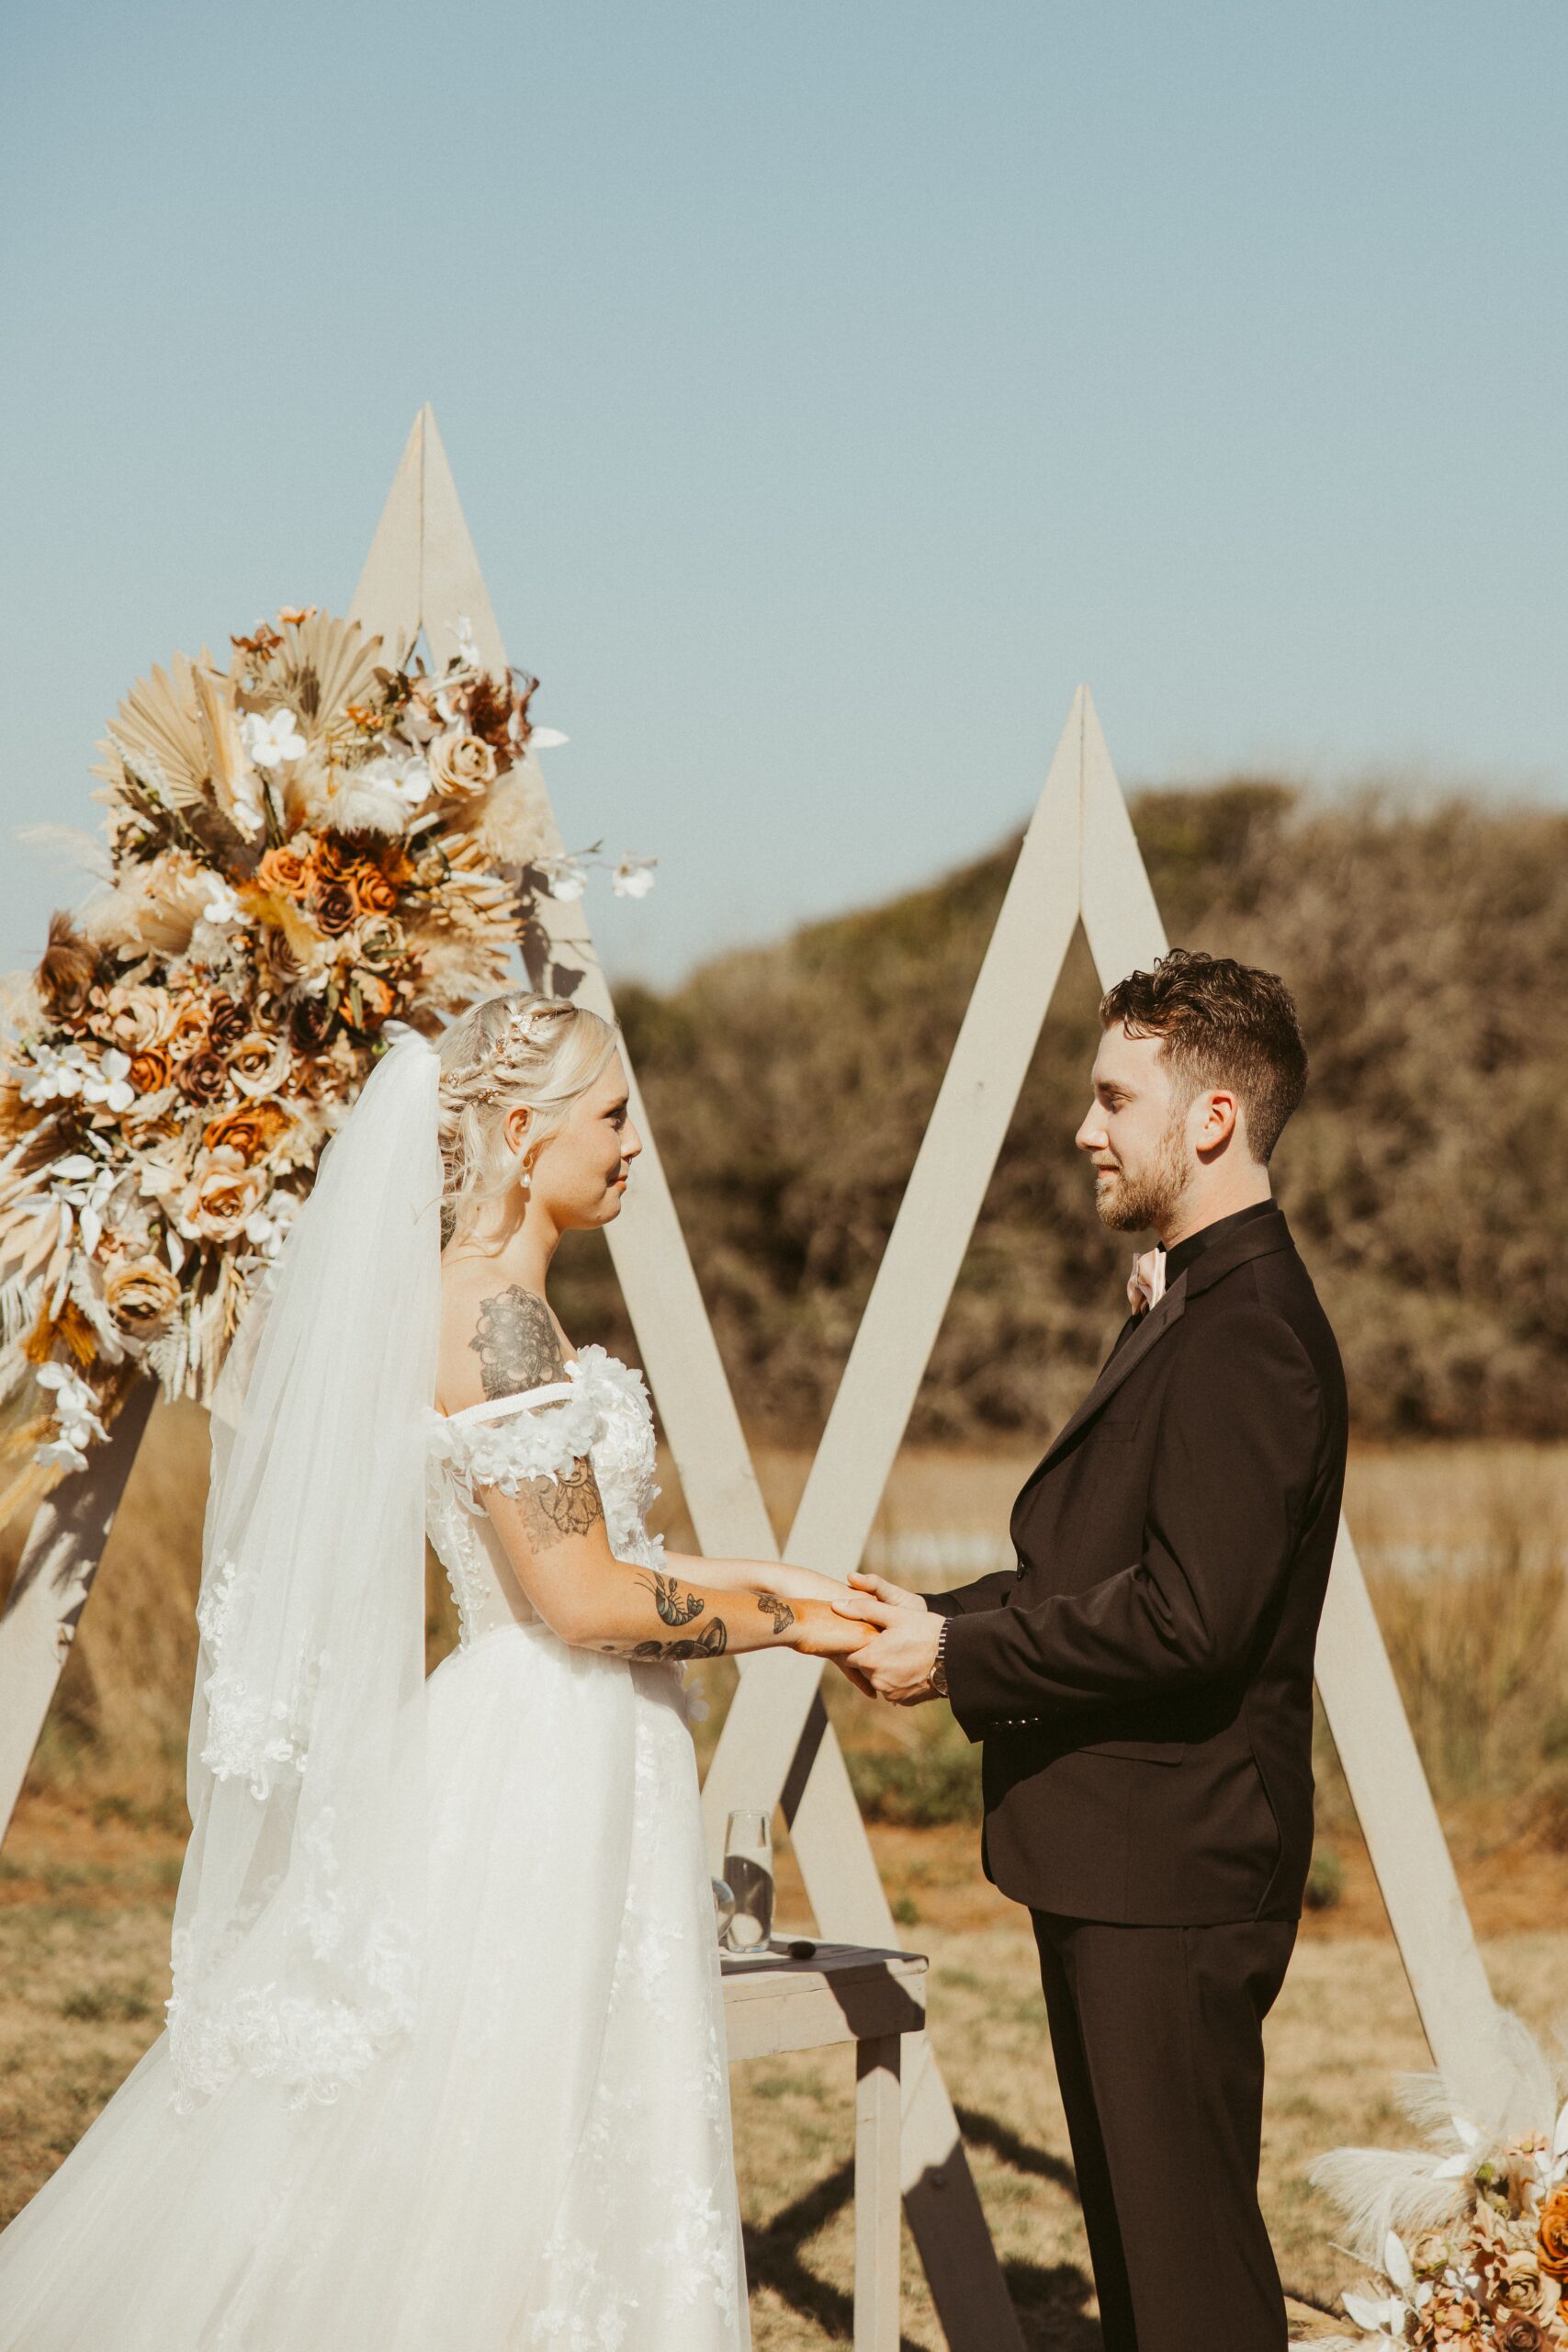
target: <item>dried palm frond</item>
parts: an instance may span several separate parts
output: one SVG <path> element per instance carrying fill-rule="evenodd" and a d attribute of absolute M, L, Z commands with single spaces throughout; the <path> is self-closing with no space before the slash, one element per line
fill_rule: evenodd
<path fill-rule="evenodd" d="M 217 804 L 243 839 L 254 841 L 263 831 L 265 823 L 262 781 L 246 752 L 241 737 L 233 681 L 215 670 L 205 646 L 198 662 L 193 666 L 191 675 L 199 722 Z"/>
<path fill-rule="evenodd" d="M 190 661 L 181 653 L 174 654 L 168 673 L 155 665 L 149 677 L 138 682 L 119 707 L 107 741 L 99 747 L 107 756 L 93 772 L 112 786 L 119 786 L 126 768 L 158 798 L 175 809 L 197 807 L 205 799 L 210 763 L 198 716 Z"/>
<path fill-rule="evenodd" d="M 171 849 L 146 862 L 123 865 L 117 888 L 95 897 L 82 908 L 77 922 L 82 934 L 96 944 L 123 949 L 152 948 L 167 958 L 184 955 L 212 889 L 212 875 L 186 853 Z"/>
<path fill-rule="evenodd" d="M 281 644 L 249 667 L 250 689 L 245 699 L 257 706 L 281 700 L 294 712 L 308 741 L 316 742 L 348 725 L 347 707 L 351 702 L 367 702 L 374 693 L 376 667 L 382 651 L 380 638 L 367 637 L 358 622 L 317 612 L 305 620 L 284 624 Z"/>

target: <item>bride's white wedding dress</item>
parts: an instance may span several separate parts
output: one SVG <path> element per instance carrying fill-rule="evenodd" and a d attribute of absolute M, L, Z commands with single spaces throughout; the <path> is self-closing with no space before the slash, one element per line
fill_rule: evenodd
<path fill-rule="evenodd" d="M 660 1552 L 645 1525 L 655 1459 L 651 1416 L 640 1376 L 598 1348 L 583 1347 L 559 1385 L 424 1419 L 426 1524 L 460 1613 L 461 1643 L 426 1683 L 429 1905 L 421 1986 L 412 2024 L 341 2097 L 289 2104 L 276 2084 L 239 2073 L 186 2113 L 175 2108 L 167 2033 L 160 2036 L 63 2164 L 0 2239 L 0 2347 L 10 2352 L 728 2352 L 750 2343 L 731 2150 L 716 1942 L 679 1669 L 567 1647 L 532 1612 L 474 1488 L 561 1474 L 590 1453 L 616 1556 L 647 1566 Z"/>

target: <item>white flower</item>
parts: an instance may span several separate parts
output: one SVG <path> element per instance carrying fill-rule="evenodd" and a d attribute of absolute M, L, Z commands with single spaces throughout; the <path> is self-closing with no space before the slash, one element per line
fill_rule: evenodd
<path fill-rule="evenodd" d="M 41 1044 L 33 1048 L 35 1069 L 22 1083 L 21 1093 L 29 1103 L 41 1103 L 59 1099 L 73 1099 L 83 1092 L 90 1067 L 81 1046 L 73 1044 L 59 1050 Z"/>
<path fill-rule="evenodd" d="M 84 1099 L 88 1103 L 106 1106 L 118 1114 L 130 1108 L 136 1098 L 135 1091 L 129 1082 L 130 1057 L 118 1046 L 105 1049 L 96 1069 L 89 1065 L 85 1069 L 82 1089 Z"/>
<path fill-rule="evenodd" d="M 451 626 L 457 644 L 459 660 L 465 669 L 479 670 L 482 664 L 469 617 L 460 615 Z"/>
<path fill-rule="evenodd" d="M 586 888 L 588 876 L 586 865 L 580 857 L 564 853 L 561 856 L 542 858 L 536 861 L 536 868 L 544 876 L 547 894 L 558 902 L 569 903 L 581 899 Z"/>
<path fill-rule="evenodd" d="M 567 735 L 555 729 L 541 727 L 533 727 L 529 734 L 529 749 L 533 751 L 558 748 L 565 745 L 570 741 Z"/>
<path fill-rule="evenodd" d="M 23 1080 L 19 1090 L 22 1101 L 29 1104 L 38 1105 L 54 1100 L 58 1092 L 56 1076 L 60 1058 L 51 1047 L 39 1044 L 32 1049 L 33 1066 Z"/>
<path fill-rule="evenodd" d="M 226 924 L 236 920 L 241 912 L 238 899 L 230 884 L 220 876 L 213 878 L 209 897 L 203 908 L 203 915 L 206 921 L 214 924 Z"/>
<path fill-rule="evenodd" d="M 612 877 L 612 891 L 618 897 L 639 899 L 647 896 L 653 887 L 657 858 L 627 854 L 623 856 Z"/>
<path fill-rule="evenodd" d="M 277 1258 L 292 1218 L 291 1196 L 275 1192 L 270 1197 L 267 1206 L 257 1210 L 245 1219 L 242 1230 L 245 1238 L 269 1261 Z M 291 1203 L 288 1210 L 283 1211 L 284 1202 Z"/>
<path fill-rule="evenodd" d="M 121 1176 L 112 1166 L 104 1166 L 83 1154 L 73 1154 L 56 1163 L 51 1172 L 51 1193 L 61 1212 L 61 1240 L 70 1238 L 73 1207 L 77 1213 L 82 1248 L 92 1256 L 102 1236 L 104 1210 Z"/>
<path fill-rule="evenodd" d="M 241 721 L 242 736 L 247 754 L 255 765 L 265 769 L 297 759 L 303 754 L 308 747 L 292 711 L 281 707 L 267 714 L 247 713 Z"/>
<path fill-rule="evenodd" d="M 359 779 L 378 788 L 394 793 L 412 809 L 418 808 L 430 795 L 431 776 L 427 762 L 416 752 L 409 752 L 397 755 L 382 754 L 367 763 L 357 773 Z"/>
<path fill-rule="evenodd" d="M 107 1433 L 96 1413 L 95 1393 L 66 1365 L 53 1361 L 38 1366 L 35 1376 L 39 1386 L 52 1393 L 59 1435 L 35 1448 L 34 1460 L 46 1467 L 59 1464 L 73 1471 L 86 1466 L 85 1446 L 92 1439 L 106 1440 Z"/>

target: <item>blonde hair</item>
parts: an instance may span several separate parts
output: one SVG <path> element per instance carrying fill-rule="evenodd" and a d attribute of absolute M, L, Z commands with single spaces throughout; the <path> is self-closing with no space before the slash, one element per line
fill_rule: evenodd
<path fill-rule="evenodd" d="M 465 1228 L 482 1202 L 502 1195 L 524 1178 L 535 1155 L 561 1127 L 573 1103 L 593 1085 L 616 1048 L 616 1031 L 592 1010 L 525 990 L 513 990 L 478 1002 L 446 1029 L 439 1042 L 439 1138 L 444 1174 L 442 1246 Z M 521 1102 L 531 1114 L 523 1150 L 510 1151 L 503 1134 L 507 1114 Z"/>

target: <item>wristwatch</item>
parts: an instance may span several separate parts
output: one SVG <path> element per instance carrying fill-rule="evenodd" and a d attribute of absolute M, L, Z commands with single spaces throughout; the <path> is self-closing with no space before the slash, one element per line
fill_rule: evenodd
<path fill-rule="evenodd" d="M 949 1615 L 943 1614 L 939 1631 L 937 1645 L 930 1676 L 931 1688 L 936 1695 L 944 1699 L 948 1697 L 948 1683 L 944 1655 L 948 1634 L 952 1620 Z"/>

